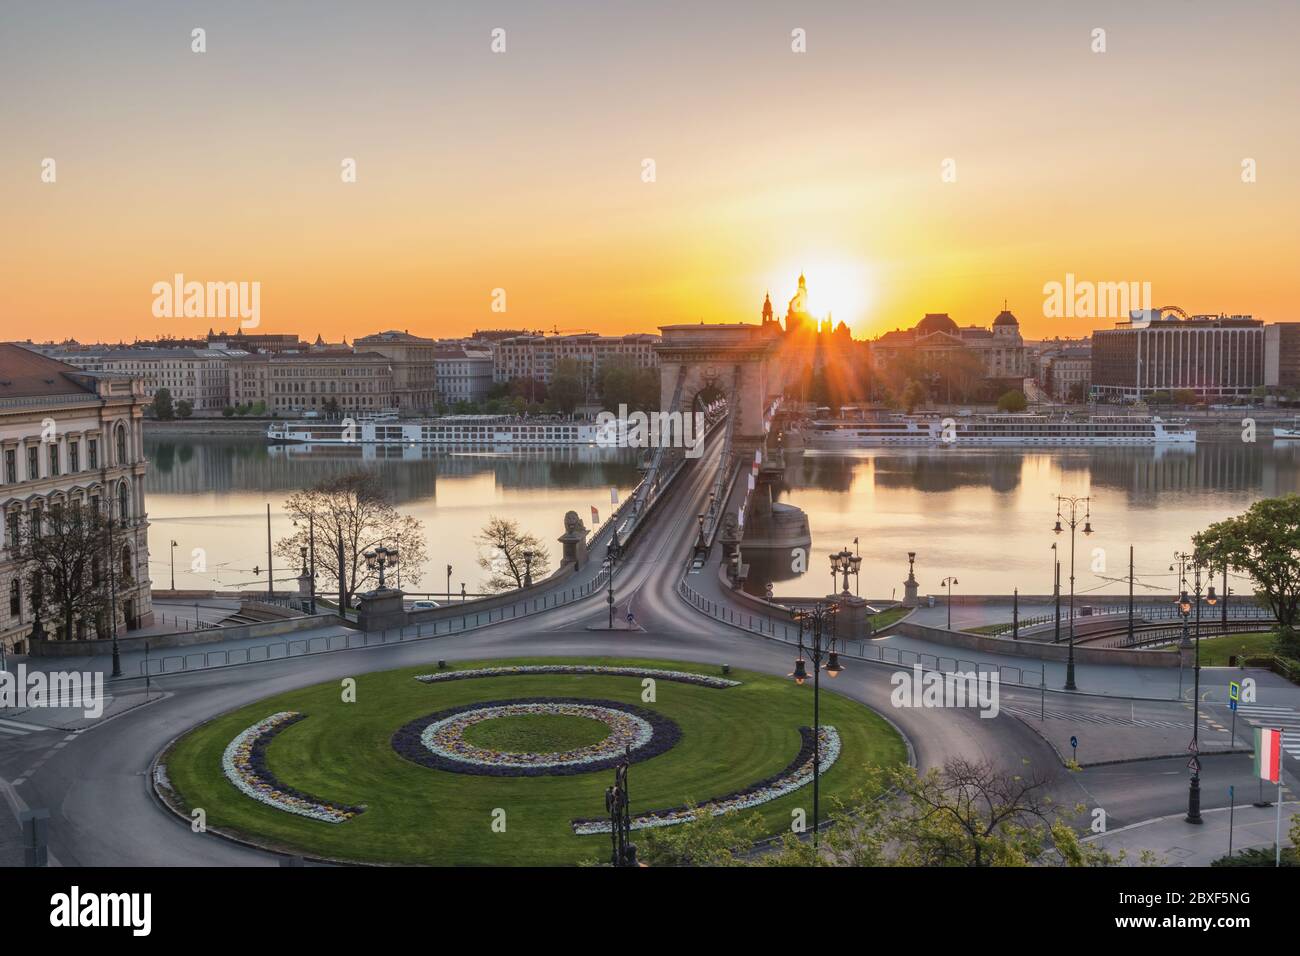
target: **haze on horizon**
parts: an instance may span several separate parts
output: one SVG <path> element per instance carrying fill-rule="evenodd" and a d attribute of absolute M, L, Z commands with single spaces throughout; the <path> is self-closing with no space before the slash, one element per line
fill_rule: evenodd
<path fill-rule="evenodd" d="M 1206 0 L 1045 4 L 775 2 L 706 5 L 661 3 L 279 3 L 8 4 L 0 14 L 0 215 L 0 338 L 111 340 L 234 329 L 235 320 L 152 317 L 152 284 L 173 279 L 261 282 L 261 329 L 340 339 L 394 327 L 437 337 L 496 327 L 627 332 L 683 321 L 756 321 L 765 291 L 781 315 L 803 270 L 815 314 L 831 311 L 860 337 L 914 324 L 927 311 L 948 311 L 959 324 L 989 324 L 1006 299 L 1028 338 L 1080 334 L 1114 320 L 1047 319 L 1042 288 L 1048 281 L 1151 282 L 1154 302 L 1198 312 L 1247 312 L 1269 321 L 1296 320 L 1300 68 L 1294 55 L 1300 8 L 1283 0 L 1228 6 Z M 491 311 L 493 289 L 507 290 L 507 312 Z M 206 53 L 191 52 L 193 28 L 206 30 Z M 506 30 L 506 52 L 491 52 L 492 29 Z M 57 182 L 41 182 L 43 159 L 56 160 Z M 791 52 L 794 29 L 806 30 L 807 53 Z M 342 182 L 344 159 L 357 161 L 357 182 Z M 1093 29 L 1106 30 L 1106 53 L 1093 53 Z M 1241 181 L 1245 159 L 1256 163 L 1257 182 Z M 643 182 L 643 160 L 654 159 L 655 181 Z"/>

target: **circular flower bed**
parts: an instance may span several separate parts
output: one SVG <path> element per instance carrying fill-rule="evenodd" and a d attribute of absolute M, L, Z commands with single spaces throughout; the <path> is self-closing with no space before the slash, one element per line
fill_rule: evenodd
<path fill-rule="evenodd" d="M 812 782 L 813 740 L 811 728 L 801 727 L 801 749 L 793 762 L 778 775 L 750 786 L 741 791 L 700 803 L 694 810 L 685 806 L 639 814 L 631 818 L 631 828 L 635 830 L 668 826 L 692 821 L 703 815 L 718 815 L 755 807 L 779 798 Z M 833 726 L 822 725 L 819 732 L 819 769 L 823 774 L 836 762 L 841 749 L 840 736 Z M 572 821 L 572 830 L 579 835 L 609 833 L 612 828 L 608 819 L 584 819 Z"/>
<path fill-rule="evenodd" d="M 222 763 L 225 776 L 239 790 L 253 799 L 286 812 L 330 823 L 342 823 L 364 811 L 364 807 L 329 803 L 280 783 L 266 765 L 265 750 L 275 736 L 307 715 L 298 712 L 284 711 L 269 716 L 237 735 L 224 750 Z"/>
<path fill-rule="evenodd" d="M 457 773 L 493 776 L 530 776 L 582 774 L 612 767 L 625 760 L 640 762 L 669 750 L 682 736 L 675 722 L 653 711 L 620 702 L 579 698 L 533 698 L 468 704 L 424 716 L 403 726 L 392 736 L 392 745 L 400 756 L 424 766 Z M 526 715 L 578 716 L 599 721 L 609 727 L 609 735 L 598 743 L 561 752 L 545 753 L 503 751 L 473 746 L 464 739 L 466 729 L 484 721 Z"/>

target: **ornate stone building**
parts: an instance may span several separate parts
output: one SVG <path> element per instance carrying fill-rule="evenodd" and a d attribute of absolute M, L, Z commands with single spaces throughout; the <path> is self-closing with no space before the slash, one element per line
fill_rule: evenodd
<path fill-rule="evenodd" d="M 93 375 L 11 343 L 0 343 L 0 514 L 4 515 L 0 552 L 0 641 L 9 651 L 25 652 L 33 621 L 33 583 L 14 552 L 28 523 L 53 509 L 80 505 L 98 509 L 122 525 L 121 552 L 107 556 L 115 574 L 114 615 L 118 634 L 152 623 L 147 517 L 144 504 L 143 408 L 147 401 L 140 380 L 104 373 Z M 67 639 L 110 637 L 114 622 L 105 615 L 75 622 L 73 635 L 64 634 L 48 602 L 43 602 L 42 620 L 47 637 Z"/>
<path fill-rule="evenodd" d="M 966 350 L 979 357 L 984 367 L 985 378 L 999 385 L 1021 383 L 1029 374 L 1029 362 L 1017 318 L 1005 308 L 994 318 L 991 329 L 978 326 L 959 327 L 947 313 L 929 313 L 913 329 L 888 332 L 876 339 L 872 344 L 875 366 L 882 370 L 903 355 L 916 355 L 931 363 L 941 363 L 947 354 L 957 350 Z"/>

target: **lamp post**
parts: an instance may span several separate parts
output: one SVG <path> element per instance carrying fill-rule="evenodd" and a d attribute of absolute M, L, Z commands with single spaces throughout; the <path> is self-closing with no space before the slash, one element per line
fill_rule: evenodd
<path fill-rule="evenodd" d="M 814 716 L 812 732 L 813 736 L 813 845 L 815 850 L 818 845 L 819 806 L 820 744 L 819 703 L 820 671 L 824 665 L 830 678 L 835 678 L 842 670 L 837 649 L 834 625 L 837 606 L 818 603 L 810 609 L 798 611 L 793 616 L 799 623 L 798 654 L 794 670 L 790 675 L 799 686 L 808 678 L 804 639 L 804 622 L 809 621 L 810 642 L 806 651 L 813 665 Z M 829 638 L 824 647 L 823 638 Z"/>
<path fill-rule="evenodd" d="M 174 558 L 175 550 L 178 544 L 173 538 L 170 542 L 170 585 L 173 592 L 176 590 L 175 579 L 175 565 Z"/>
<path fill-rule="evenodd" d="M 1194 563 L 1194 596 L 1196 612 L 1195 626 L 1194 689 L 1191 751 L 1193 756 L 1189 762 L 1191 773 L 1189 781 L 1188 810 L 1185 821 L 1191 824 L 1203 824 L 1200 808 L 1199 716 L 1199 650 L 1202 597 L 1201 569 L 1199 563 Z M 1191 603 L 1185 586 L 1180 595 L 1178 606 L 1183 618 L 1184 638 L 1186 641 Z M 1212 583 L 1204 597 L 1204 603 L 1213 606 L 1219 601 Z"/>
<path fill-rule="evenodd" d="M 614 623 L 614 605 L 615 601 L 614 590 L 614 581 L 617 559 L 617 550 L 611 546 L 607 551 L 605 559 L 605 564 L 608 571 L 608 585 L 607 596 L 609 629 L 613 631 Z"/>
<path fill-rule="evenodd" d="M 1060 614 L 1060 564 L 1057 544 L 1054 540 L 1051 546 L 1053 553 L 1054 575 L 1053 593 L 1054 599 L 1054 644 L 1059 644 L 1061 615 Z"/>
<path fill-rule="evenodd" d="M 1080 520 L 1078 513 L 1080 506 L 1084 509 L 1082 533 L 1086 536 L 1094 533 L 1090 523 L 1090 497 L 1075 497 L 1058 495 L 1057 519 L 1053 531 L 1058 535 L 1063 532 L 1062 520 L 1067 522 L 1071 533 L 1070 570 L 1069 646 L 1065 690 L 1076 690 L 1074 649 L 1075 593 L 1075 549 L 1076 537 L 1075 532 Z M 1064 510 L 1068 506 L 1069 518 L 1065 517 Z"/>
<path fill-rule="evenodd" d="M 446 567 L 447 589 L 447 598 L 448 604 L 450 604 L 452 595 L 451 588 L 451 582 L 453 570 L 453 566 L 447 563 Z"/>
<path fill-rule="evenodd" d="M 363 554 L 369 570 L 378 572 L 378 591 L 386 589 L 385 572 L 387 568 L 395 567 L 398 563 L 399 557 L 397 547 L 389 548 L 381 545 Z"/>
<path fill-rule="evenodd" d="M 534 558 L 534 553 L 530 550 L 524 550 L 522 554 L 525 566 L 523 585 L 524 589 L 532 587 L 531 569 L 531 565 Z"/>
<path fill-rule="evenodd" d="M 843 597 L 849 596 L 849 576 L 855 572 L 854 554 L 844 547 L 840 552 L 830 555 L 832 569 L 833 581 L 838 584 L 838 575 L 843 574 L 842 589 L 841 593 Z"/>
<path fill-rule="evenodd" d="M 705 533 L 704 529 L 705 517 L 704 513 L 697 514 L 698 528 L 698 533 L 697 550 L 702 552 L 705 548 Z"/>
<path fill-rule="evenodd" d="M 946 586 L 948 590 L 947 601 L 947 629 L 952 630 L 952 586 L 959 583 L 958 578 L 950 576 L 941 581 L 941 586 Z"/>
<path fill-rule="evenodd" d="M 861 561 L 859 542 L 859 538 L 855 536 L 853 540 L 854 546 L 854 565 L 853 570 L 855 582 L 855 595 L 860 597 L 860 580 L 859 573 Z"/>

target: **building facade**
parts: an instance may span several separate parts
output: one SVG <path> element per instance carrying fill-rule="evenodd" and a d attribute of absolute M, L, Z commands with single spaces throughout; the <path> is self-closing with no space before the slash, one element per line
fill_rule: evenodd
<path fill-rule="evenodd" d="M 386 356 L 373 352 L 357 352 L 341 349 L 327 349 L 304 352 L 282 352 L 232 357 L 230 368 L 231 404 L 265 403 L 268 414 L 278 416 L 375 414 L 394 410 L 394 381 L 391 360 Z"/>
<path fill-rule="evenodd" d="M 1300 390 L 1300 323 L 1290 322 L 1272 324 L 1265 327 L 1265 382 L 1267 386 L 1290 392 Z"/>
<path fill-rule="evenodd" d="M 591 333 L 568 335 L 529 335 L 509 337 L 496 342 L 494 349 L 494 382 L 503 383 L 515 379 L 531 379 L 549 385 L 560 360 L 573 359 L 587 366 L 589 382 L 599 377 L 604 362 L 616 358 L 642 368 L 658 367 L 654 347 L 659 341 L 659 336 L 648 334 L 631 334 L 620 336 L 603 336 Z"/>
<path fill-rule="evenodd" d="M 1266 384 L 1265 351 L 1265 330 L 1262 322 L 1246 315 L 1197 315 L 1184 317 L 1152 310 L 1132 313 L 1129 321 L 1093 334 L 1091 395 L 1101 401 L 1138 401 L 1155 392 L 1191 391 L 1204 398 L 1249 396 L 1253 390 Z"/>
<path fill-rule="evenodd" d="M 1079 402 L 1087 400 L 1091 383 L 1092 352 L 1090 348 L 1074 347 L 1046 351 L 1040 355 L 1040 381 L 1044 389 L 1053 399 L 1063 402 Z"/>
<path fill-rule="evenodd" d="M 439 397 L 438 374 L 436 361 L 439 345 L 435 340 L 413 335 L 408 332 L 391 330 L 355 339 L 353 344 L 357 351 L 378 353 L 389 358 L 393 373 L 393 403 L 401 415 L 429 414 Z"/>
<path fill-rule="evenodd" d="M 466 346 L 442 347 L 435 356 L 436 369 L 437 397 L 440 402 L 449 405 L 462 401 L 478 403 L 486 399 L 494 383 L 494 359 L 491 350 Z"/>
<path fill-rule="evenodd" d="M 883 334 L 872 343 L 873 360 L 877 369 L 883 369 L 905 355 L 920 358 L 928 364 L 943 362 L 946 354 L 959 350 L 966 350 L 978 356 L 984 368 L 984 378 L 1017 387 L 1029 375 L 1030 367 L 1025 345 L 1016 317 L 1005 309 L 994 318 L 991 329 L 978 326 L 959 327 L 947 313 L 929 313 L 911 330 L 897 330 Z"/>
<path fill-rule="evenodd" d="M 0 542 L 0 591 L 6 599 L 0 605 L 0 642 L 11 652 L 27 652 L 37 603 L 41 604 L 43 630 L 52 639 L 108 638 L 153 623 L 149 570 L 148 525 L 143 484 L 147 467 L 143 449 L 144 388 L 138 380 L 114 375 L 92 375 L 16 345 L 0 342 L 0 512 L 3 516 L 3 538 Z M 113 613 L 100 613 L 94 620 L 75 620 L 72 634 L 63 634 L 63 623 L 47 601 L 37 601 L 33 588 L 42 589 L 16 551 L 23 532 L 48 511 L 78 506 L 95 508 L 117 523 L 119 553 L 104 556 L 113 568 Z"/>
<path fill-rule="evenodd" d="M 91 373 L 117 375 L 138 379 L 143 385 L 145 397 L 151 401 L 160 389 L 167 389 L 174 403 L 186 400 L 195 416 L 218 416 L 228 401 L 230 353 L 217 349 L 178 347 L 150 347 L 94 345 L 68 345 L 64 346 L 31 346 L 33 351 Z"/>

